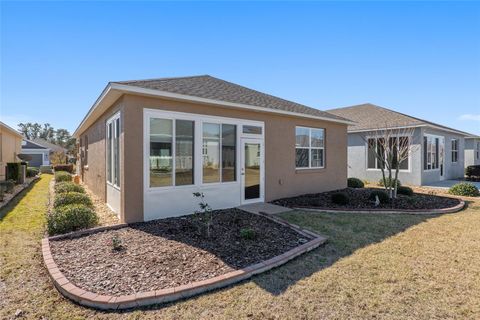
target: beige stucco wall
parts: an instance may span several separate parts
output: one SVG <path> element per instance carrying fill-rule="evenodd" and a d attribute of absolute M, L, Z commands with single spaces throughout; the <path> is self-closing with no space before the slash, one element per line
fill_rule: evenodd
<path fill-rule="evenodd" d="M 106 201 L 106 157 L 105 144 L 106 120 L 117 112 L 122 110 L 123 106 L 122 102 L 122 98 L 120 98 L 91 126 L 80 135 L 80 139 L 82 139 L 82 146 L 80 149 L 80 153 L 85 153 L 85 144 L 84 146 L 85 137 L 88 136 L 88 158 L 86 162 L 82 157 L 78 157 L 80 174 L 83 167 L 84 168 L 82 180 L 85 184 L 97 195 Z M 121 125 L 121 129 L 123 129 L 123 125 Z"/>
<path fill-rule="evenodd" d="M 265 122 L 265 200 L 270 201 L 278 198 L 345 188 L 347 175 L 347 126 L 331 122 L 234 109 L 154 98 L 130 95 L 123 95 L 111 108 L 80 136 L 82 140 L 86 134 L 89 140 L 88 169 L 84 171 L 84 182 L 97 194 L 106 200 L 105 165 L 105 124 L 107 119 L 120 109 L 121 113 L 121 156 L 120 160 L 121 170 L 121 212 L 120 217 L 123 222 L 132 222 L 143 221 L 143 109 L 147 108 L 246 119 Z M 324 169 L 295 170 L 295 126 L 326 128 L 326 160 Z"/>
<path fill-rule="evenodd" d="M 20 136 L 13 133 L 8 129 L 4 128 L 3 125 L 0 125 L 0 137 L 1 143 L 0 141 L 1 147 L 0 145 L 1 150 L 0 157 L 0 181 L 5 179 L 5 169 L 6 163 L 20 161 L 16 156 L 21 153 L 21 147 L 22 139 Z"/>

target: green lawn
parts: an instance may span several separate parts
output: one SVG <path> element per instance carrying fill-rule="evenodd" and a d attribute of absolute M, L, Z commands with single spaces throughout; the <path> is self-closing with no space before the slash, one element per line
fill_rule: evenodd
<path fill-rule="evenodd" d="M 3 210 L 10 210 L 0 223 L 0 319 L 12 317 L 17 309 L 22 310 L 25 318 L 68 319 L 219 319 L 298 319 L 324 318 L 331 319 L 480 319 L 480 201 L 472 202 L 467 210 L 454 214 L 438 216 L 330 214 L 291 212 L 281 215 L 285 219 L 330 237 L 327 244 L 281 267 L 229 288 L 177 303 L 128 312 L 99 312 L 78 306 L 63 298 L 51 285 L 42 264 L 40 252 L 40 240 L 42 236 L 50 176 L 43 176 L 16 205 Z"/>

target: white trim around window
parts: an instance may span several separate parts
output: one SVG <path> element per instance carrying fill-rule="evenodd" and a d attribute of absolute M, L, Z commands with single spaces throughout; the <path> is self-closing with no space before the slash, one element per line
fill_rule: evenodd
<path fill-rule="evenodd" d="M 454 163 L 458 163 L 459 157 L 459 139 L 451 139 L 451 162 Z"/>
<path fill-rule="evenodd" d="M 317 128 L 300 126 L 296 126 L 295 129 L 295 166 L 296 170 L 320 169 L 325 168 L 325 162 L 326 156 L 325 152 L 326 146 L 326 130 L 323 128 Z M 299 162 L 306 160 L 299 159 L 299 156 L 305 158 L 305 154 L 307 163 L 308 161 L 308 166 L 305 165 L 299 166 Z M 302 134 L 308 137 L 305 142 L 298 141 L 297 136 L 301 136 Z M 316 139 L 316 143 L 313 143 L 314 139 L 313 134 L 317 135 Z M 299 154 L 299 152 L 304 151 L 304 154 Z M 317 159 L 313 158 L 317 157 Z"/>
<path fill-rule="evenodd" d="M 209 187 L 233 185 L 240 184 L 240 170 L 241 164 L 240 139 L 249 135 L 242 133 L 242 125 L 248 125 L 261 127 L 261 134 L 255 135 L 264 141 L 264 122 L 234 118 L 230 118 L 215 116 L 211 116 L 200 114 L 187 113 L 144 108 L 144 187 L 147 192 L 166 192 L 170 190 L 186 190 L 193 188 L 196 190 L 200 187 Z M 150 119 L 160 119 L 171 120 L 174 128 L 176 120 L 182 120 L 193 121 L 193 183 L 185 185 L 175 185 L 175 156 L 172 161 L 173 181 L 171 185 L 151 187 L 150 184 Z M 222 182 L 222 151 L 220 142 L 220 182 L 203 182 L 203 164 L 205 148 L 203 138 L 203 130 L 204 124 L 219 124 L 221 129 L 223 125 L 235 125 L 236 130 L 235 145 L 235 177 L 234 181 Z M 172 155 L 175 155 L 175 134 L 173 134 L 172 141 Z"/>
<path fill-rule="evenodd" d="M 105 154 L 106 164 L 106 183 L 116 189 L 120 190 L 120 175 L 121 169 L 120 165 L 121 159 L 121 151 L 120 134 L 121 136 L 120 112 L 117 112 L 111 117 L 106 121 L 106 128 L 105 135 L 106 141 L 105 146 L 106 150 Z"/>
<path fill-rule="evenodd" d="M 368 160 L 369 154 L 369 146 L 368 141 L 371 139 L 380 139 L 383 137 L 372 135 L 370 135 L 365 137 L 366 140 L 365 145 L 365 165 L 366 171 L 382 171 L 379 167 L 378 160 L 379 159 L 375 158 L 375 167 L 377 168 L 369 168 L 369 158 Z M 412 156 L 412 151 L 409 147 L 407 165 L 408 165 L 408 169 L 399 169 L 399 172 L 411 173 L 412 164 L 411 162 Z M 391 137 L 400 138 L 402 137 L 410 139 L 413 137 L 403 135 L 401 134 L 394 134 L 396 135 L 391 135 Z M 377 141 L 375 141 L 376 145 L 377 147 Z"/>

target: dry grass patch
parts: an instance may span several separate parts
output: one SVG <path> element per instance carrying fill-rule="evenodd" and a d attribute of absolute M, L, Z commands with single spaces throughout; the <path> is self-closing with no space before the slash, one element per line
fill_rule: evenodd
<path fill-rule="evenodd" d="M 44 176 L 0 223 L 0 255 L 1 259 L 0 278 L 0 300 L 0 319 L 12 317 L 17 309 L 22 309 L 25 318 L 66 319 L 372 319 L 480 319 L 480 201 L 472 202 L 467 210 L 458 213 L 440 216 L 326 214 L 299 212 L 285 213 L 282 217 L 329 237 L 330 243 L 278 268 L 237 285 L 181 302 L 139 310 L 120 312 L 100 312 L 78 306 L 63 298 L 52 286 L 42 265 L 40 249 L 49 178 Z"/>

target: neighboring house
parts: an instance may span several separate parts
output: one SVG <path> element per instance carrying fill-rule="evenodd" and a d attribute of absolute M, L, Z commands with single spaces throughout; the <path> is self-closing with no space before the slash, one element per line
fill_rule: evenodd
<path fill-rule="evenodd" d="M 480 165 L 480 137 L 478 136 L 470 136 L 465 138 L 465 166 L 476 165 Z"/>
<path fill-rule="evenodd" d="M 4 122 L 0 122 L 0 181 L 5 180 L 6 168 L 6 164 L 10 162 L 17 162 L 21 160 L 17 157 L 21 152 L 21 145 L 23 137 L 19 132 L 3 123 Z"/>
<path fill-rule="evenodd" d="M 198 207 L 198 200 L 193 197 L 193 192 L 204 192 L 207 202 L 214 208 L 226 208 L 248 203 L 268 201 L 278 198 L 345 188 L 347 175 L 347 126 L 351 122 L 341 117 L 272 96 L 209 76 L 190 77 L 118 82 L 108 84 L 74 133 L 79 142 L 78 169 L 83 181 L 115 211 L 123 222 L 134 222 L 193 213 Z"/>
<path fill-rule="evenodd" d="M 40 145 L 50 150 L 50 162 L 54 161 L 52 157 L 55 153 L 56 154 L 62 155 L 63 160 L 60 162 L 65 163 L 72 157 L 68 155 L 68 150 L 65 148 L 56 144 L 50 142 L 42 138 L 36 138 L 31 140 L 34 144 Z M 57 162 L 61 160 L 57 158 Z"/>
<path fill-rule="evenodd" d="M 408 161 L 403 162 L 400 166 L 399 179 L 403 184 L 422 185 L 446 179 L 463 178 L 465 165 L 464 155 L 465 139 L 470 134 L 427 121 L 371 104 L 364 104 L 354 106 L 329 110 L 327 112 L 339 116 L 347 118 L 355 122 L 355 125 L 349 126 L 348 133 L 348 177 L 355 177 L 373 182 L 379 181 L 382 175 L 374 155 L 376 144 L 374 132 L 385 128 L 396 129 L 400 132 L 406 128 L 414 129 L 412 147 Z"/>
<path fill-rule="evenodd" d="M 27 161 L 29 167 L 39 167 L 43 165 L 49 165 L 50 163 L 49 157 L 51 150 L 48 148 L 30 140 L 23 139 L 21 149 L 21 155 L 28 155 L 31 159 Z"/>

